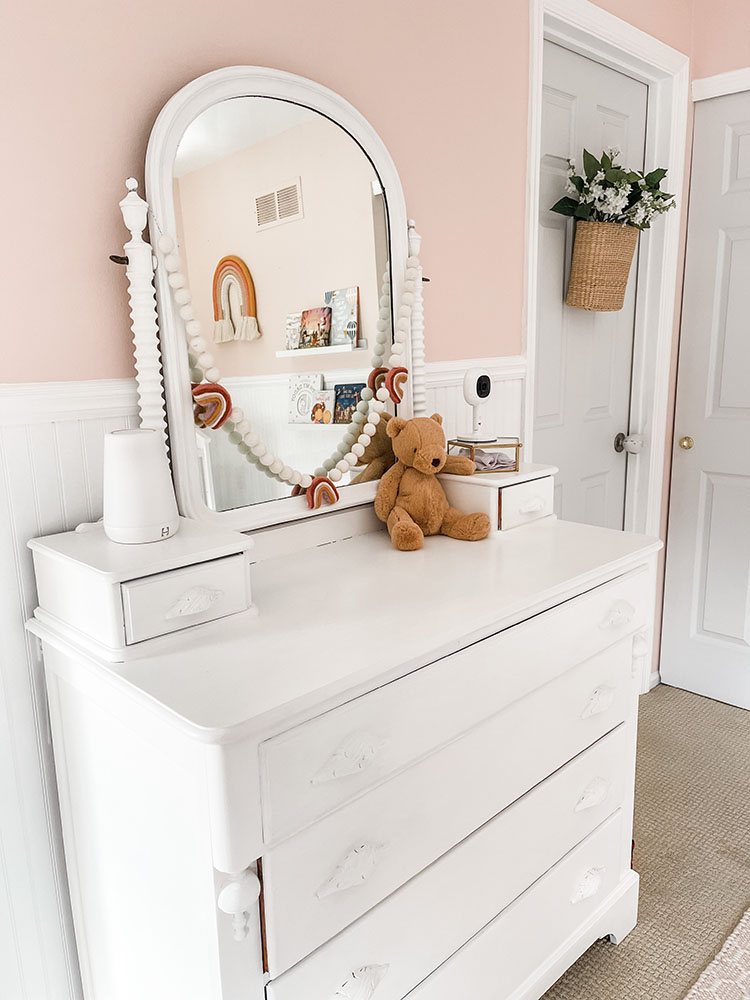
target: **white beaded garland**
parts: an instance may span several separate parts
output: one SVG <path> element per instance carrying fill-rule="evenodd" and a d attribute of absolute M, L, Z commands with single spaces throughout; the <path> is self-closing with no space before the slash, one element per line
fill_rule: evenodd
<path fill-rule="evenodd" d="M 175 303 L 180 307 L 179 314 L 184 321 L 189 357 L 191 382 L 200 382 L 204 377 L 210 382 L 218 382 L 221 376 L 204 339 L 200 334 L 201 327 L 191 303 L 192 299 L 174 242 L 169 236 L 162 235 L 156 244 L 164 256 L 164 265 Z M 383 385 L 375 394 L 368 386 L 362 392 L 360 402 L 337 450 L 314 471 L 316 476 L 327 475 L 331 482 L 339 482 L 343 475 L 355 467 L 371 441 L 390 394 Z M 312 477 L 290 467 L 268 450 L 257 433 L 253 432 L 241 409 L 233 406 L 228 420 L 222 425 L 227 430 L 229 439 L 250 463 L 255 464 L 265 475 L 307 490 L 312 483 Z M 419 260 L 415 257 L 408 257 L 403 294 L 391 347 L 390 368 L 397 364 L 404 351 L 404 343 L 408 334 L 418 277 Z M 387 270 L 383 276 L 376 340 L 372 362 L 373 368 L 382 367 L 391 329 L 390 275 Z"/>

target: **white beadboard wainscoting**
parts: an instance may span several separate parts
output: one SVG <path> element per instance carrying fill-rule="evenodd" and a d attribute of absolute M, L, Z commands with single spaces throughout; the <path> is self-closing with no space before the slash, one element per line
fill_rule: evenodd
<path fill-rule="evenodd" d="M 67 895 L 41 662 L 36 641 L 25 633 L 24 620 L 34 611 L 36 597 L 31 555 L 25 544 L 32 537 L 71 528 L 80 522 L 101 516 L 102 441 L 105 430 L 137 425 L 135 381 L 112 381 L 0 386 L 0 638 L 0 940 L 0 996 L 5 1000 L 69 1000 L 81 994 Z"/>
<path fill-rule="evenodd" d="M 137 424 L 135 380 L 115 380 L 0 386 L 0 719 L 0 996 L 5 1000 L 79 1000 L 80 984 L 68 902 L 41 662 L 36 642 L 24 632 L 24 621 L 35 608 L 36 598 L 31 556 L 26 544 L 29 538 L 72 528 L 80 522 L 101 517 L 102 442 L 105 431 Z M 514 357 L 427 363 L 426 370 L 428 413 L 441 412 L 448 436 L 470 426 L 471 411 L 463 398 L 462 383 L 465 370 L 476 366 L 490 373 L 494 389 L 487 406 L 486 425 L 500 435 L 522 434 L 525 359 Z"/>

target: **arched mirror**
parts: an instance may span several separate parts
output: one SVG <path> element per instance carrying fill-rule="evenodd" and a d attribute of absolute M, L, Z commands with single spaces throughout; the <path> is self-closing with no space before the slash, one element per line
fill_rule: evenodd
<path fill-rule="evenodd" d="M 409 253 L 404 198 L 395 168 L 377 133 L 345 100 L 309 81 L 274 71 L 240 67 L 210 73 L 184 88 L 166 105 L 154 127 L 147 154 L 147 192 L 151 210 L 151 237 L 158 256 L 156 278 L 172 460 L 181 509 L 190 516 L 216 516 L 242 530 L 304 517 L 332 500 L 342 507 L 366 502 L 374 496 L 372 455 L 378 428 L 395 408 L 409 416 L 413 407 L 412 312 L 421 299 L 421 278 Z"/>

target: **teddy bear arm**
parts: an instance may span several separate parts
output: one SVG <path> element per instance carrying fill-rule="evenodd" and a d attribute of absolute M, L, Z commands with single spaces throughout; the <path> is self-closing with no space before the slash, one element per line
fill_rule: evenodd
<path fill-rule="evenodd" d="M 351 480 L 352 484 L 362 483 L 374 481 L 381 478 L 387 470 L 393 463 L 388 461 L 387 456 L 382 456 L 372 460 L 366 465 L 361 470 L 356 477 Z"/>
<path fill-rule="evenodd" d="M 476 466 L 474 462 L 466 456 L 458 455 L 448 455 L 442 470 L 445 473 L 460 475 L 472 475 L 476 470 Z"/>
<path fill-rule="evenodd" d="M 402 463 L 398 462 L 387 470 L 381 479 L 378 486 L 374 504 L 376 516 L 383 522 L 387 522 L 388 517 L 396 503 L 399 488 L 405 467 Z"/>

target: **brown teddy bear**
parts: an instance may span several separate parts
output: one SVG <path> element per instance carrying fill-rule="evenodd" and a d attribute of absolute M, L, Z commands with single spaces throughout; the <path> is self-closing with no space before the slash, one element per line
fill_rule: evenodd
<path fill-rule="evenodd" d="M 397 417 L 389 419 L 386 430 L 393 443 L 393 450 L 397 460 L 380 481 L 374 504 L 377 517 L 386 523 L 395 548 L 407 551 L 421 549 L 425 535 L 441 534 L 461 540 L 481 540 L 489 535 L 490 523 L 488 516 L 482 513 L 464 514 L 450 506 L 436 474 L 441 471 L 470 476 L 475 470 L 475 464 L 465 456 L 447 456 L 441 415 L 435 414 L 428 418 L 420 417 L 407 420 Z"/>

